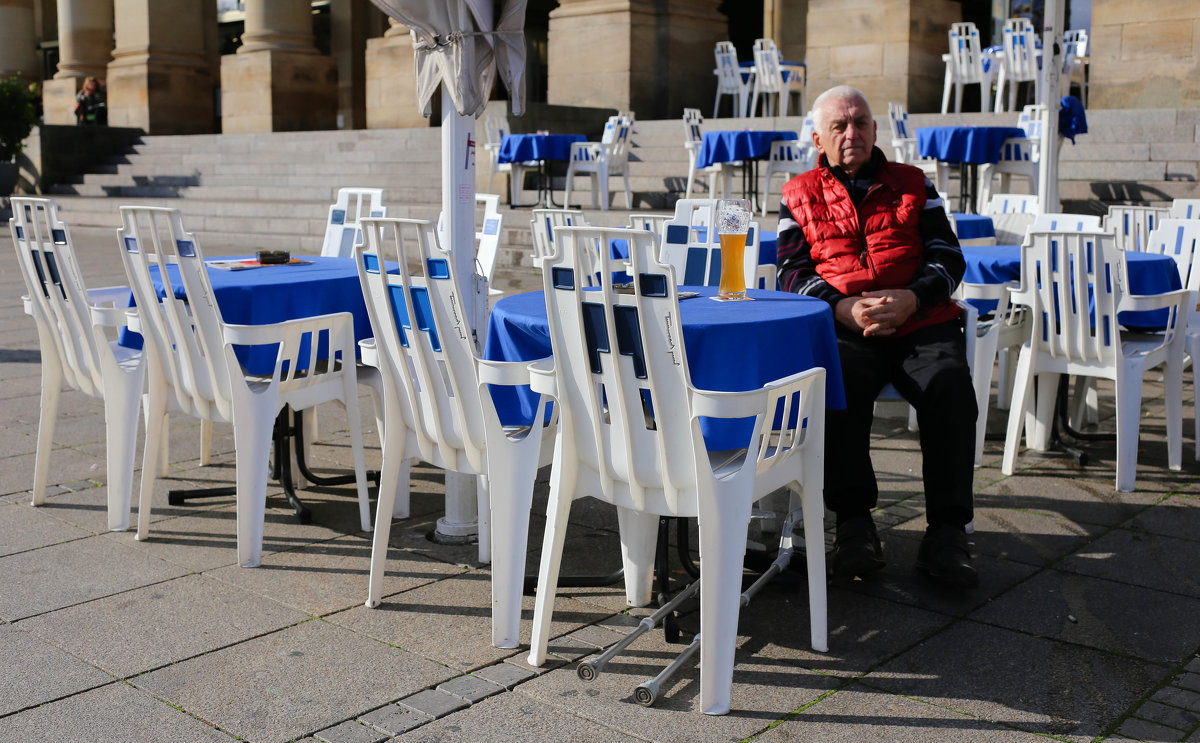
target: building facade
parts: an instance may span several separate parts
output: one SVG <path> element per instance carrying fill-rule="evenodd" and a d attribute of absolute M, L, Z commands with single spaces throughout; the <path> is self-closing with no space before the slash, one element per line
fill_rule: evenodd
<path fill-rule="evenodd" d="M 44 117 L 47 124 L 72 124 L 75 95 L 88 75 L 106 80 L 109 124 L 140 128 L 151 134 L 408 127 L 426 125 L 416 107 L 413 54 L 409 34 L 366 0 L 3 0 L 0 4 L 0 73 L 42 83 Z M 935 111 L 940 104 L 948 27 L 961 19 L 973 20 L 993 39 L 1003 17 L 1017 8 L 1037 12 L 1040 2 L 1001 0 L 530 0 L 526 18 L 531 102 L 631 110 L 641 118 L 676 118 L 686 105 L 709 111 L 714 97 L 713 44 L 732 38 L 744 60 L 756 36 L 774 37 L 785 59 L 806 61 L 810 96 L 836 83 L 854 84 L 876 100 L 903 101 L 912 112 Z M 1132 3 L 1121 0 L 1069 0 L 1068 25 L 1085 18 L 1091 32 L 1089 106 L 1093 108 L 1200 108 L 1200 2 L 1185 0 Z"/>

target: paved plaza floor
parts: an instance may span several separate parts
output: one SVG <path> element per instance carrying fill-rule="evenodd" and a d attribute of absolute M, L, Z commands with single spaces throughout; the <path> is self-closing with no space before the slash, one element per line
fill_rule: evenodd
<path fill-rule="evenodd" d="M 877 514 L 888 565 L 875 579 L 829 589 L 829 652 L 809 648 L 805 576 L 790 570 L 763 590 L 741 615 L 731 713 L 717 718 L 699 713 L 699 674 L 693 662 L 665 685 L 654 708 L 636 705 L 632 690 L 661 670 L 684 645 L 668 643 L 662 631 L 646 633 L 590 683 L 577 678 L 576 661 L 617 641 L 648 610 L 626 608 L 621 586 L 563 589 L 558 600 L 549 663 L 538 669 L 525 663 L 528 647 L 505 651 L 490 646 L 489 572 L 472 545 L 447 546 L 426 538 L 443 509 L 444 474 L 424 464 L 413 469 L 413 516 L 394 525 L 382 606 L 365 608 L 370 539 L 360 529 L 352 487 L 303 490 L 313 523 L 298 525 L 275 482 L 269 488 L 263 565 L 251 570 L 236 566 L 233 497 L 167 506 L 165 490 L 233 482 L 232 430 L 216 427 L 216 464 L 199 467 L 199 424 L 181 416 L 170 421 L 170 473 L 159 481 L 149 541 L 106 529 L 105 422 L 101 402 L 72 391 L 63 395 L 45 506 L 30 507 L 39 406 L 39 352 L 35 324 L 22 313 L 20 275 L 10 261 L 0 282 L 0 741 L 216 741 L 361 743 L 379 741 L 989 741 L 1200 740 L 1200 465 L 1193 461 L 1191 376 L 1185 398 L 1183 472 L 1167 471 L 1161 382 L 1154 373 L 1146 384 L 1136 493 L 1114 491 L 1112 444 L 1094 444 L 1084 469 L 1062 454 L 1023 453 L 1015 476 L 1003 476 L 998 465 L 1006 413 L 993 410 L 983 466 L 977 470 L 974 548 L 982 585 L 966 594 L 941 591 L 912 569 L 925 520 L 918 441 L 899 418 L 879 418 L 873 446 L 883 492 Z M 601 503 L 577 502 L 563 573 L 605 573 L 619 566 L 615 513 Z M 84 271 L 93 286 L 125 283 L 112 231 L 88 230 L 75 234 Z M 322 471 L 347 469 L 351 454 L 339 407 L 325 406 L 312 459 Z M 536 486 L 528 571 L 539 558 L 547 488 L 544 470 Z M 367 466 L 379 467 L 379 440 L 370 422 Z M 521 638 L 528 643 L 533 599 L 525 598 Z M 698 628 L 693 607 L 681 619 L 685 639 Z M 1101 406 L 1101 427 L 1113 426 L 1110 402 Z M 529 276 L 507 276 L 500 286 L 520 286 Z M 13 256 L 6 230 L 0 254 Z"/>

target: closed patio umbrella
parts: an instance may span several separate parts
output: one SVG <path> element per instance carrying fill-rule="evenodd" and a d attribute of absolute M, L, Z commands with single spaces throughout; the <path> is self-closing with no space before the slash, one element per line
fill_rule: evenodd
<path fill-rule="evenodd" d="M 523 113 L 525 56 L 524 23 L 527 0 L 371 0 L 377 7 L 412 30 L 417 72 L 418 105 L 425 117 L 431 115 L 431 97 L 442 86 L 442 183 L 443 243 L 451 248 L 461 294 L 465 298 L 477 344 L 486 328 L 487 306 L 486 287 L 472 278 L 477 274 L 475 250 L 475 120 L 488 102 L 497 73 L 508 89 L 514 115 Z M 447 472 L 445 517 L 439 519 L 436 534 L 448 540 L 468 537 L 478 532 L 476 500 L 467 482 Z"/>

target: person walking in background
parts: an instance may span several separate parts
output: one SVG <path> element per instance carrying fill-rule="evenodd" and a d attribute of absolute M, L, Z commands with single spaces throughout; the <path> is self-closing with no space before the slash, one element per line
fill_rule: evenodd
<path fill-rule="evenodd" d="M 107 124 L 105 93 L 102 83 L 96 78 L 92 76 L 87 76 L 84 81 L 83 86 L 77 95 L 74 111 L 78 125 L 103 125 Z"/>

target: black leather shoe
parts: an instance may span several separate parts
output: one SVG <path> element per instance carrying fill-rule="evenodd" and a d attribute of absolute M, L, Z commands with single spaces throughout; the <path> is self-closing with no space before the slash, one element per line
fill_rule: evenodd
<path fill-rule="evenodd" d="M 967 536 L 961 528 L 948 525 L 932 525 L 927 529 L 920 546 L 916 566 L 917 570 L 946 587 L 958 589 L 972 589 L 977 587 L 979 583 L 977 571 L 972 565 Z"/>
<path fill-rule="evenodd" d="M 885 567 L 886 563 L 882 558 L 882 547 L 874 524 L 869 515 L 852 518 L 838 524 L 830 570 L 831 577 L 836 581 L 849 581 L 856 577 L 864 577 Z"/>

